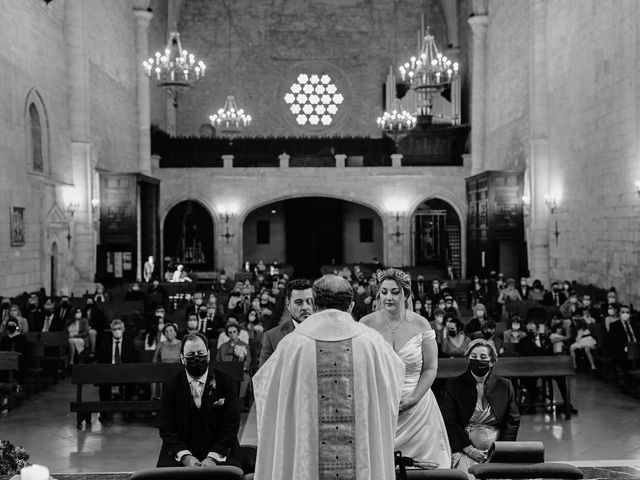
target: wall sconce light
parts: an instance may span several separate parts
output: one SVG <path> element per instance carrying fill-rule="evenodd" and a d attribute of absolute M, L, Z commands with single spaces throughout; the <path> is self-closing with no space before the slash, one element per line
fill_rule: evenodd
<path fill-rule="evenodd" d="M 400 244 L 400 237 L 404 235 L 405 233 L 401 231 L 400 230 L 399 225 L 400 215 L 400 211 L 397 211 L 395 215 L 396 223 L 396 231 L 390 235 L 393 236 L 397 239 L 396 240 L 397 244 Z"/>
<path fill-rule="evenodd" d="M 544 198 L 546 204 L 549 208 L 552 215 L 556 212 L 555 211 L 559 204 L 559 199 L 555 196 L 551 194 L 546 194 L 545 193 Z"/>
<path fill-rule="evenodd" d="M 74 214 L 79 208 L 79 203 L 77 202 L 70 202 L 67 206 L 67 211 L 72 219 L 74 215 Z M 71 220 L 68 225 L 68 233 L 66 237 L 66 238 L 68 242 L 68 247 L 70 250 L 70 245 L 72 237 L 71 232 Z"/>
<path fill-rule="evenodd" d="M 559 199 L 551 194 L 546 194 L 544 197 L 545 202 L 549 208 L 552 215 L 554 215 L 557 208 L 559 204 Z M 555 242 L 558 246 L 558 238 L 560 234 L 558 230 L 558 222 L 555 218 L 555 228 L 553 233 L 555 237 Z"/>

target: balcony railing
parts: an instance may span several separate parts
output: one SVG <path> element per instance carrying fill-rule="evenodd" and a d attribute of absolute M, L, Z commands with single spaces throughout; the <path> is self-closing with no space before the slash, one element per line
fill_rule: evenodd
<path fill-rule="evenodd" d="M 350 137 L 261 137 L 227 139 L 211 137 L 172 137 L 158 129 L 152 129 L 151 140 L 152 153 L 160 158 L 159 168 L 276 168 L 285 166 L 290 168 L 303 167 L 325 168 L 345 167 L 350 168 L 367 167 L 416 166 L 461 166 L 469 129 L 465 126 L 434 126 L 424 131 L 415 131 L 401 141 L 397 147 L 390 138 Z M 397 161 L 392 161 L 392 154 L 401 153 L 404 160 L 398 164 L 400 156 L 396 156 Z"/>

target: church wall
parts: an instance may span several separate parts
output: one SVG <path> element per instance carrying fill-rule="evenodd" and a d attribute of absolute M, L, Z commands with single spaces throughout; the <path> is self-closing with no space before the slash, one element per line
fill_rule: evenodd
<path fill-rule="evenodd" d="M 486 82 L 485 110 L 486 114 L 485 166 L 487 170 L 524 170 L 527 162 L 530 121 L 529 118 L 530 0 L 490 0 L 489 5 L 489 20 L 487 33 Z"/>
<path fill-rule="evenodd" d="M 440 198 L 452 204 L 460 218 L 466 218 L 466 199 L 464 178 L 469 175 L 469 166 L 466 160 L 463 167 L 338 168 L 252 169 L 235 168 L 221 169 L 156 169 L 152 174 L 162 181 L 160 208 L 160 215 L 163 219 L 171 207 L 185 199 L 184 185 L 189 185 L 189 198 L 197 199 L 220 219 L 219 205 L 224 205 L 231 211 L 235 212 L 229 223 L 230 232 L 234 234 L 229 243 L 216 232 L 215 239 L 216 268 L 224 268 L 229 272 L 236 272 L 242 264 L 243 232 L 242 226 L 245 219 L 254 209 L 277 201 L 300 197 L 323 197 L 336 198 L 356 203 L 372 209 L 382 220 L 382 260 L 385 265 L 405 266 L 411 263 L 411 214 L 420 203 L 429 198 Z M 466 252 L 466 222 L 462 226 L 462 252 Z M 393 235 L 397 226 L 404 234 L 398 243 Z M 400 218 L 396 225 L 396 212 L 400 212 Z M 215 227 L 220 229 L 219 220 Z M 254 186 L 259 182 L 260 188 Z"/>
<path fill-rule="evenodd" d="M 167 26 L 168 4 L 169 2 L 165 0 L 151 0 L 150 6 L 153 16 L 148 28 L 148 41 L 149 49 L 148 56 L 152 57 L 156 51 L 162 51 L 166 45 L 168 38 L 169 30 Z M 166 131 L 167 129 L 166 121 L 167 101 L 168 95 L 164 90 L 155 86 L 152 81 L 149 81 L 150 109 L 150 123 L 157 126 Z"/>
<path fill-rule="evenodd" d="M 43 230 L 44 216 L 54 201 L 54 189 L 51 180 L 68 181 L 70 168 L 67 122 L 68 115 L 65 85 L 66 67 L 64 55 L 64 2 L 54 2 L 49 5 L 37 0 L 9 0 L 2 3 L 3 12 L 0 16 L 0 64 L 0 151 L 0 246 L 0 295 L 13 295 L 38 289 L 43 283 L 44 275 L 40 259 L 51 245 Z M 50 176 L 30 173 L 32 162 L 27 153 L 27 118 L 25 114 L 27 95 L 32 88 L 37 89 L 46 110 L 46 117 L 41 117 L 43 124 L 47 121 L 50 142 L 48 152 Z M 25 246 L 10 246 L 10 209 L 14 206 L 24 208 Z M 66 241 L 58 246 L 66 250 Z"/>
<path fill-rule="evenodd" d="M 262 259 L 267 264 L 276 259 L 283 264 L 286 260 L 286 242 L 285 217 L 282 203 L 277 203 L 256 209 L 247 216 L 243 226 L 243 260 L 255 263 Z M 268 244 L 257 244 L 257 220 L 266 220 L 270 222 L 270 240 Z M 271 213 L 273 209 L 276 213 Z"/>
<path fill-rule="evenodd" d="M 640 177 L 640 167 L 638 163 L 638 115 L 640 104 L 639 66 L 640 50 L 638 41 L 640 18 L 640 5 L 636 2 L 610 1 L 604 2 L 594 0 L 577 3 L 554 0 L 547 4 L 547 28 L 549 95 L 549 136 L 551 167 L 551 192 L 560 195 L 561 201 L 557 213 L 550 218 L 550 268 L 552 278 L 575 279 L 582 283 L 593 283 L 603 287 L 616 286 L 623 300 L 636 304 L 640 299 L 638 244 L 640 240 L 640 197 L 634 184 Z M 559 233 L 557 245 L 553 233 L 556 219 Z"/>
<path fill-rule="evenodd" d="M 138 134 L 136 92 L 136 68 L 143 68 L 136 64 L 135 19 L 131 2 L 126 0 L 110 1 L 90 0 L 87 4 L 87 51 L 89 55 L 89 74 L 90 78 L 92 158 L 101 168 L 122 172 L 138 170 L 137 151 Z"/>
<path fill-rule="evenodd" d="M 222 106 L 227 95 L 234 95 L 240 107 L 250 112 L 254 120 L 247 133 L 251 135 L 295 135 L 310 134 L 309 130 L 297 128 L 294 119 L 283 100 L 284 93 L 299 73 L 326 68 L 335 76 L 339 90 L 344 92 L 343 124 L 334 124 L 322 134 L 379 135 L 375 119 L 382 113 L 382 87 L 391 64 L 395 68 L 416 53 L 421 10 L 425 15 L 425 24 L 429 25 L 441 50 L 447 45 L 445 24 L 438 0 L 408 0 L 401 2 L 374 0 L 365 3 L 354 0 L 325 0 L 314 2 L 295 0 L 275 3 L 269 0 L 247 0 L 227 1 L 185 0 L 182 5 L 179 27 L 184 47 L 203 60 L 208 67 L 206 77 L 180 100 L 177 116 L 178 134 L 195 135 L 201 125 L 208 122 L 209 116 Z M 306 61 L 306 66 L 294 67 Z M 394 3 L 398 11 L 394 16 Z"/>
<path fill-rule="evenodd" d="M 343 215 L 343 237 L 344 263 L 370 263 L 373 257 L 383 258 L 382 229 L 382 222 L 378 214 L 366 207 L 353 203 L 345 203 Z M 373 219 L 373 242 L 369 243 L 362 243 L 360 240 L 360 219 L 367 218 Z"/>

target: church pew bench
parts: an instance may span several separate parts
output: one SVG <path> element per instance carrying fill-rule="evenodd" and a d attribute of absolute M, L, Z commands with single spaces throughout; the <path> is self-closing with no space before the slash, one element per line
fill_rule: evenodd
<path fill-rule="evenodd" d="M 41 372 L 49 372 L 55 383 L 59 379 L 65 377 L 69 368 L 70 360 L 69 333 L 65 330 L 60 331 L 48 332 L 27 332 L 27 344 L 36 344 L 40 345 L 36 347 L 31 347 L 31 357 L 29 361 L 33 365 L 37 365 L 37 368 L 42 368 Z"/>
<path fill-rule="evenodd" d="M 10 352 L 0 351 L 0 412 L 7 411 L 20 402 L 19 387 L 17 380 L 19 365 L 19 358 L 21 354 L 18 352 Z"/>
<path fill-rule="evenodd" d="M 494 373 L 499 376 L 510 378 L 536 377 L 551 380 L 552 377 L 562 377 L 565 383 L 567 394 L 567 405 L 552 400 L 548 405 L 564 407 L 567 418 L 571 417 L 570 406 L 571 402 L 570 389 L 570 377 L 575 375 L 571 356 L 540 356 L 538 357 L 500 357 L 494 367 Z M 455 377 L 465 372 L 468 366 L 467 360 L 463 358 L 438 358 L 437 379 L 446 379 Z"/>
<path fill-rule="evenodd" d="M 162 382 L 185 367 L 180 363 L 124 363 L 122 364 L 74 364 L 72 370 L 71 383 L 77 386 L 76 400 L 70 402 L 70 411 L 76 413 L 78 423 L 92 412 L 155 412 L 160 411 L 161 401 L 152 399 L 146 400 L 119 400 L 111 401 L 87 400 L 83 398 L 84 386 L 136 384 L 148 384 Z M 243 377 L 243 362 L 212 362 L 211 367 L 229 374 L 239 383 Z"/>

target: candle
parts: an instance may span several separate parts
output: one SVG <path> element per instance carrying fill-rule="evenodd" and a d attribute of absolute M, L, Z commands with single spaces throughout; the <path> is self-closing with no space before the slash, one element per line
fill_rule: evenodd
<path fill-rule="evenodd" d="M 44 466 L 38 465 L 32 465 L 21 469 L 20 475 L 21 480 L 49 480 L 50 477 L 48 468 Z"/>

